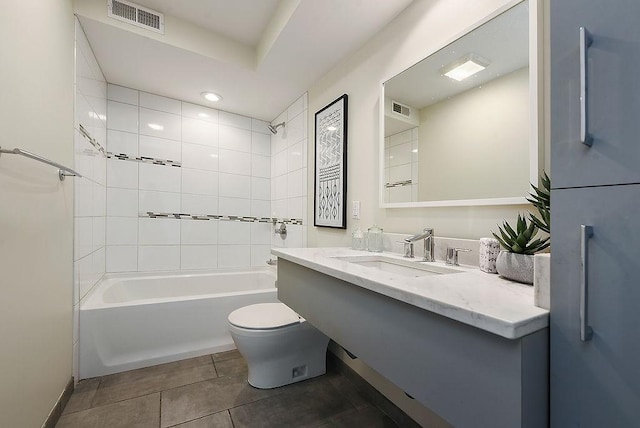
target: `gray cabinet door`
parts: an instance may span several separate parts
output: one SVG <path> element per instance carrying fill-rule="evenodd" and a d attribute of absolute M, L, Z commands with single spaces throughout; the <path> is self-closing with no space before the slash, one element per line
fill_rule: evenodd
<path fill-rule="evenodd" d="M 559 0 L 551 2 L 551 143 L 553 188 L 559 188 L 631 183 L 640 183 L 640 0 Z M 580 78 L 579 29 L 583 25 L 592 35 L 592 44 L 587 50 L 587 123 L 594 142 L 590 148 L 580 142 Z"/>
<path fill-rule="evenodd" d="M 640 224 L 640 184 L 593 188 L 552 190 L 552 241 L 550 339 L 551 370 L 550 410 L 552 427 L 640 427 Z M 583 342 L 580 337 L 581 229 L 582 224 L 593 226 L 593 235 L 587 242 L 589 261 L 587 265 L 588 293 L 588 319 L 593 331 L 592 340 Z"/>

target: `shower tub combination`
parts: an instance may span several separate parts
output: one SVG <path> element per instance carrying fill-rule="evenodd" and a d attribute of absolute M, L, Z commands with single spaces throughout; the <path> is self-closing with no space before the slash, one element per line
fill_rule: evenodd
<path fill-rule="evenodd" d="M 274 303 L 278 301 L 275 285 L 276 277 L 275 268 L 267 267 L 238 270 L 221 270 L 193 273 L 158 273 L 107 274 L 80 304 L 80 338 L 79 373 L 81 379 L 93 377 L 234 349 L 235 345 L 228 330 L 227 317 L 234 310 L 247 305 L 258 303 Z"/>

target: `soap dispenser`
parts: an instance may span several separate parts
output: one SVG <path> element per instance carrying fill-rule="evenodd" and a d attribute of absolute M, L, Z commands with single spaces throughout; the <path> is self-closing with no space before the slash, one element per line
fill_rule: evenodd
<path fill-rule="evenodd" d="M 368 229 L 368 245 L 367 249 L 371 252 L 383 252 L 383 244 L 382 239 L 383 229 L 379 228 L 375 223 L 373 226 Z"/>

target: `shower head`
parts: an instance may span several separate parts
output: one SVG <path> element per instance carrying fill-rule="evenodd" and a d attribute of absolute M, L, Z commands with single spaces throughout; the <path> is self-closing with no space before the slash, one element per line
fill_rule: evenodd
<path fill-rule="evenodd" d="M 278 128 L 283 127 L 285 126 L 285 122 L 282 122 L 275 125 L 273 125 L 269 124 L 268 127 L 269 129 L 274 135 L 278 133 L 277 132 Z"/>

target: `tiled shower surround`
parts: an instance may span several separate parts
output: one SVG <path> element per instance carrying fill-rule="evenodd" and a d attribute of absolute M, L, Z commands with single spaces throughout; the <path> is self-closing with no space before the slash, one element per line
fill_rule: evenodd
<path fill-rule="evenodd" d="M 302 226 L 293 224 L 303 222 L 302 210 L 289 209 L 289 199 L 302 198 L 304 190 L 289 189 L 285 180 L 284 193 L 272 184 L 272 168 L 285 173 L 275 176 L 276 182 L 282 176 L 293 179 L 302 174 L 307 159 L 301 154 L 301 163 L 286 160 L 282 166 L 272 162 L 272 137 L 266 122 L 114 85 L 108 85 L 107 148 L 106 257 L 106 272 L 177 270 L 261 266 L 269 259 L 272 242 L 279 243 L 281 235 L 275 235 L 271 218 L 288 219 L 289 234 L 284 242 L 296 241 L 297 247 L 302 245 Z M 272 192 L 283 197 L 285 205 L 272 204 Z M 289 134 L 278 147 L 295 145 Z M 306 130 L 300 129 L 300 139 L 306 137 Z M 301 177 L 296 184 L 302 185 Z M 304 106 L 302 97 L 299 104 Z"/>
<path fill-rule="evenodd" d="M 74 167 L 83 177 L 73 177 L 74 191 L 74 276 L 73 309 L 73 331 L 74 375 L 77 379 L 79 327 L 79 307 L 80 301 L 105 273 L 105 224 L 106 202 L 106 158 L 105 154 L 106 136 L 107 84 L 77 18 L 75 33 L 76 40 L 75 47 L 76 56 L 75 91 L 74 156 Z"/>
<path fill-rule="evenodd" d="M 419 128 L 415 127 L 384 138 L 385 140 L 385 181 L 386 185 L 385 194 L 385 202 L 393 203 L 402 202 L 416 202 L 418 199 L 418 134 Z"/>
<path fill-rule="evenodd" d="M 74 178 L 75 198 L 73 325 L 74 377 L 78 380 L 79 303 L 106 272 L 178 270 L 263 266 L 270 257 L 270 247 L 300 247 L 306 245 L 306 192 L 307 94 L 302 96 L 280 115 L 274 123 L 287 122 L 277 135 L 271 135 L 266 122 L 114 85 L 107 84 L 80 24 L 76 19 L 75 134 L 75 168 L 84 178 Z M 286 222 L 287 232 L 286 238 L 274 233 L 273 219 Z"/>

